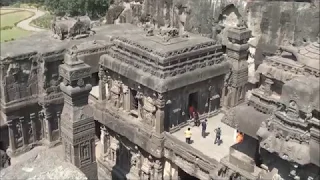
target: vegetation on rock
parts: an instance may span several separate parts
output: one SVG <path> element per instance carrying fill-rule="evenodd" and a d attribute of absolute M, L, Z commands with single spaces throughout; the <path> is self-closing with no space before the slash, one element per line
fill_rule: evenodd
<path fill-rule="evenodd" d="M 1 31 L 1 37 L 0 35 L 1 42 L 8 41 L 10 41 L 18 38 L 23 37 L 29 34 L 30 32 L 23 30 L 17 27 L 16 28 L 16 24 L 23 20 L 33 16 L 33 13 L 28 11 L 10 11 L 12 12 L 7 11 L 6 13 L 2 14 L 1 15 L 1 22 L 0 20 L 1 27 L 0 25 Z M 4 11 L 0 10 L 2 11 L 0 12 L 6 12 Z"/>

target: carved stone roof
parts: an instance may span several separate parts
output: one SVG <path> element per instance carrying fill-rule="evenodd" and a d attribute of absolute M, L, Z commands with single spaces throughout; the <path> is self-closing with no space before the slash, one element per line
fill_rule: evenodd
<path fill-rule="evenodd" d="M 293 79 L 289 81 L 283 85 L 282 95 L 280 99 L 281 102 L 287 106 L 289 106 L 290 101 L 294 101 L 296 102 L 299 109 L 300 110 L 306 112 L 310 112 L 315 109 L 319 111 L 320 109 L 320 104 L 319 106 L 320 100 L 319 101 L 320 96 L 319 94 L 320 90 L 320 86 L 319 79 L 314 77 L 310 77 L 302 76 Z"/>
<path fill-rule="evenodd" d="M 300 57 L 299 60 L 307 66 L 314 68 L 318 70 L 320 70 L 320 45 L 318 42 L 314 42 L 304 47 L 299 48 L 299 50 L 298 52 Z"/>
<path fill-rule="evenodd" d="M 187 38 L 175 38 L 173 39 L 169 42 L 163 42 L 162 38 L 159 36 L 153 36 L 147 37 L 143 34 L 138 34 L 134 36 L 130 35 L 125 35 L 116 37 L 112 40 L 123 42 L 153 54 L 159 57 L 159 59 L 163 59 L 168 58 L 175 55 L 198 50 L 204 48 L 213 47 L 216 43 L 212 39 L 193 34 L 191 35 Z"/>

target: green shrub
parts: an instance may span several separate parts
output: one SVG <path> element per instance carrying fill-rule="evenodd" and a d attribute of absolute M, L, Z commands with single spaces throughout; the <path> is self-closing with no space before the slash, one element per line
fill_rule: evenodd
<path fill-rule="evenodd" d="M 2 26 L 0 30 L 9 30 L 13 28 L 13 26 L 4 26 L 3 28 Z"/>
<path fill-rule="evenodd" d="M 32 21 L 32 24 L 38 27 L 40 27 L 46 29 L 50 29 L 51 25 L 51 21 L 53 20 L 54 16 L 50 14 L 46 14 Z"/>
<path fill-rule="evenodd" d="M 22 3 L 18 2 L 13 4 L 12 3 L 11 7 L 18 8 L 20 8 L 21 4 Z"/>

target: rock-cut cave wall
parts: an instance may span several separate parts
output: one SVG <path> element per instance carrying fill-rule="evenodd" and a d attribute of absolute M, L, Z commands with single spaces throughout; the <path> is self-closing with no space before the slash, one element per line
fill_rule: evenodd
<path fill-rule="evenodd" d="M 161 24 L 168 22 L 178 27 L 179 16 L 175 12 L 175 7 L 181 5 L 188 10 L 187 19 L 185 25 L 185 30 L 195 33 L 199 33 L 208 36 L 212 33 L 214 22 L 217 22 L 225 27 L 236 25 L 239 18 L 243 19 L 248 27 L 252 32 L 253 38 L 252 42 L 253 46 L 257 47 L 255 61 L 261 60 L 262 55 L 261 51 L 274 52 L 277 45 L 293 45 L 300 46 L 306 42 L 315 41 L 319 31 L 319 0 L 295 0 L 287 1 L 283 0 L 278 1 L 268 0 L 138 0 L 118 0 L 111 8 L 107 14 L 108 18 L 114 7 L 115 17 L 121 16 L 122 22 L 131 21 L 127 23 L 136 23 L 138 18 L 126 17 L 132 15 L 138 16 L 145 14 L 150 14 Z M 141 4 L 141 13 L 137 13 L 137 4 Z M 226 37 L 223 33 L 226 31 L 222 31 L 222 38 Z M 119 9 L 126 11 L 122 13 L 118 11 Z M 119 8 L 120 5 L 124 8 Z"/>

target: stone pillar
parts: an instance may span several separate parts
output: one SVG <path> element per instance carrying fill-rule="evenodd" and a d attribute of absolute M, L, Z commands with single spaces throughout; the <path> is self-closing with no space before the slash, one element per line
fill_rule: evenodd
<path fill-rule="evenodd" d="M 124 99 L 123 104 L 124 102 L 123 106 L 125 111 L 129 112 L 131 107 L 131 97 L 130 97 L 131 95 L 129 91 L 130 91 L 128 86 L 124 85 L 123 86 Z"/>
<path fill-rule="evenodd" d="M 11 120 L 8 121 L 9 141 L 9 147 L 8 151 L 11 152 L 8 154 L 14 154 L 16 150 L 16 143 L 15 132 L 14 134 L 15 130 L 15 124 L 17 120 L 18 122 L 18 119 L 13 119 Z"/>
<path fill-rule="evenodd" d="M 58 126 L 59 132 L 59 139 L 61 142 L 61 112 L 59 111 L 58 110 L 57 115 Z"/>
<path fill-rule="evenodd" d="M 94 119 L 91 113 L 86 113 L 91 111 L 91 107 L 89 107 L 88 102 L 89 95 L 92 88 L 90 75 L 91 67 L 78 59 L 72 49 L 68 49 L 70 50 L 65 54 L 64 63 L 59 66 L 60 75 L 64 81 L 60 84 L 60 88 L 64 95 L 64 104 L 61 116 L 61 129 L 62 141 L 64 146 L 65 160 L 71 163 L 82 171 L 90 180 L 97 179 L 97 170 L 95 148 L 95 124 Z M 81 128 L 81 131 L 77 130 Z"/>
<path fill-rule="evenodd" d="M 271 87 L 273 83 L 274 85 L 274 83 L 270 77 L 266 77 L 264 84 L 264 94 L 268 96 L 270 96 L 272 93 Z"/>
<path fill-rule="evenodd" d="M 246 28 L 243 24 L 238 24 L 237 27 L 231 28 L 228 31 L 228 38 L 229 42 L 227 42 L 227 52 L 228 60 L 232 65 L 232 71 L 231 76 L 228 77 L 232 80 L 229 86 L 231 86 L 231 91 L 228 91 L 228 96 L 232 99 L 228 107 L 233 107 L 243 102 L 244 102 L 244 98 L 240 98 L 238 89 L 242 88 L 245 92 L 245 87 L 248 82 L 248 65 L 247 60 L 249 52 L 249 46 L 248 41 L 251 36 L 251 31 Z"/>
<path fill-rule="evenodd" d="M 157 105 L 158 108 L 156 112 L 156 123 L 155 128 L 157 133 L 161 134 L 164 130 L 164 121 L 165 115 L 164 111 L 165 107 L 165 100 L 163 96 L 163 94 L 158 94 Z"/>
<path fill-rule="evenodd" d="M 105 87 L 106 82 L 104 81 L 105 79 L 106 74 L 102 67 L 100 67 L 99 70 L 99 75 L 98 73 L 99 77 L 99 99 L 100 101 L 104 101 L 106 98 L 106 85 Z"/>
<path fill-rule="evenodd" d="M 107 131 L 106 127 L 102 126 L 100 127 L 101 133 L 101 153 L 100 155 L 102 156 L 100 156 L 103 160 L 104 158 L 104 157 L 107 152 L 109 145 L 110 139 L 109 141 L 110 136 L 109 138 L 109 133 Z"/>
<path fill-rule="evenodd" d="M 26 129 L 27 131 L 25 124 L 25 119 L 24 117 L 20 117 L 19 120 L 21 124 L 21 128 L 23 143 L 23 147 L 27 146 L 28 144 L 28 140 L 27 133 Z"/>
<path fill-rule="evenodd" d="M 52 113 L 50 112 L 49 105 L 44 105 L 44 123 L 46 124 L 45 127 L 47 129 L 44 129 L 46 136 L 46 140 L 50 143 L 52 140 L 52 124 L 51 126 Z"/>
<path fill-rule="evenodd" d="M 30 117 L 32 128 L 33 143 L 35 143 L 37 140 L 37 136 L 36 121 L 36 117 L 35 113 L 31 113 L 30 116 Z"/>

